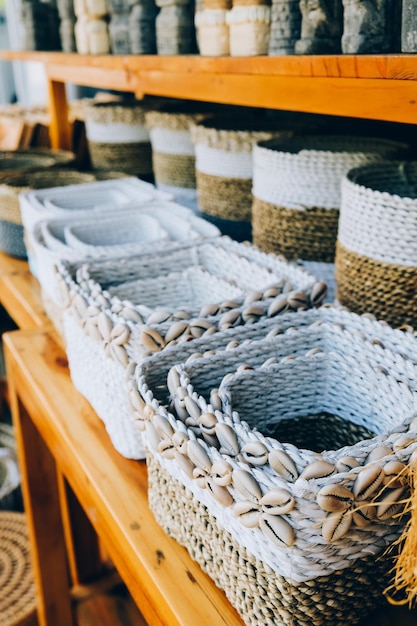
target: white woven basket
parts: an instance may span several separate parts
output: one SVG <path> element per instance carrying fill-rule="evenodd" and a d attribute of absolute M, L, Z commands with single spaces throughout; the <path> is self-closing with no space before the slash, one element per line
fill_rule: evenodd
<path fill-rule="evenodd" d="M 316 304 L 326 295 L 322 285 L 316 285 L 313 277 L 281 260 L 261 253 L 250 247 L 223 238 L 197 245 L 183 244 L 181 248 L 153 255 L 142 255 L 136 258 L 118 259 L 117 263 L 105 261 L 72 268 L 68 264 L 59 266 L 58 284 L 60 303 L 64 308 L 64 328 L 71 373 L 75 385 L 90 402 L 106 425 L 114 444 L 121 454 L 134 458 L 143 458 L 144 449 L 132 418 L 128 406 L 127 391 L 123 404 L 119 398 L 120 386 L 124 386 L 126 368 L 131 362 L 136 363 L 151 353 L 183 341 L 190 341 L 203 334 L 208 336 L 220 329 L 252 323 L 260 316 L 274 315 L 289 307 L 308 307 Z M 184 277 L 192 271 L 194 278 L 192 293 L 185 285 Z M 102 374 L 111 361 L 111 373 Z M 102 382 L 103 376 L 110 381 L 103 389 Z M 96 368 L 91 364 L 98 356 L 100 360 Z M 92 357 L 85 358 L 90 346 Z M 250 300 L 258 301 L 251 308 Z M 267 287 L 272 284 L 277 285 L 268 291 Z M 112 397 L 118 397 L 117 407 Z M 93 370 L 87 375 L 86 367 Z"/>
<path fill-rule="evenodd" d="M 324 614 L 330 624 L 356 623 L 385 587 L 367 571 L 369 554 L 380 554 L 400 535 L 404 522 L 398 514 L 407 489 L 403 478 L 406 466 L 417 444 L 415 351 L 417 347 L 414 333 L 405 333 L 338 308 L 325 308 L 280 316 L 275 330 L 270 322 L 257 322 L 258 337 L 270 330 L 264 340 L 249 336 L 247 327 L 222 351 L 213 352 L 200 341 L 195 355 L 191 346 L 178 346 L 144 360 L 129 381 L 131 406 L 140 427 L 145 428 L 148 451 L 168 475 L 186 487 L 192 498 L 187 500 L 187 512 L 200 542 L 198 523 L 202 503 L 219 535 L 226 531 L 230 544 L 230 573 L 224 590 L 247 624 L 259 623 L 259 603 L 266 602 L 265 614 L 302 623 L 320 624 Z M 180 509 L 173 511 L 170 502 L 156 501 L 152 494 L 152 508 L 162 524 L 175 534 L 220 584 L 218 541 L 200 550 L 178 530 L 176 520 L 185 517 Z M 334 584 L 343 585 L 345 572 L 363 560 L 365 566 L 359 577 L 370 596 L 356 602 L 352 594 L 334 599 Z M 239 600 L 239 583 L 249 561 L 252 567 L 262 566 L 246 601 Z M 321 596 L 320 606 L 302 606 L 314 591 Z M 289 609 L 285 604 L 291 591 L 305 595 Z M 149 480 L 159 484 L 161 498 L 165 491 L 153 474 L 156 465 L 151 462 Z M 276 597 L 265 592 L 278 588 Z M 324 414 L 316 423 L 313 416 Z M 172 521 L 165 516 L 170 508 Z"/>
<path fill-rule="evenodd" d="M 227 23 L 227 11 L 223 9 L 204 9 L 195 13 L 195 22 L 199 52 L 201 56 L 229 56 L 230 52 L 229 33 L 229 26 Z"/>
<path fill-rule="evenodd" d="M 235 6 L 226 14 L 226 21 L 229 27 L 230 37 L 230 56 L 255 56 L 268 54 L 269 45 L 270 27 L 271 10 L 269 6 L 257 6 Z"/>

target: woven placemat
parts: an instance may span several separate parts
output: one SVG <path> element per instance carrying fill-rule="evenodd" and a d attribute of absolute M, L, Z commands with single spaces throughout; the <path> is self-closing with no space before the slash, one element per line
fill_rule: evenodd
<path fill-rule="evenodd" d="M 149 504 L 158 522 L 166 532 L 187 548 L 191 556 L 225 593 L 231 603 L 237 610 L 246 624 L 253 626 L 281 624 L 293 624 L 309 626 L 344 626 L 358 623 L 366 612 L 385 602 L 382 592 L 386 588 L 392 563 L 390 559 L 371 556 L 367 559 L 354 561 L 351 566 L 328 576 L 324 576 L 302 583 L 293 583 L 277 575 L 261 561 L 255 558 L 226 531 L 221 528 L 217 521 L 189 490 L 172 477 L 152 456 L 147 459 L 149 487 Z"/>
<path fill-rule="evenodd" d="M 203 173 L 197 170 L 196 173 L 199 208 L 203 212 L 223 219 L 250 222 L 251 218 L 252 196 L 252 179 L 224 178 Z"/>
<path fill-rule="evenodd" d="M 303 210 L 296 210 L 274 205 L 254 197 L 252 209 L 252 226 L 254 243 L 263 250 L 267 252 L 282 254 L 288 259 L 301 259 L 305 260 L 332 263 L 334 259 L 338 225 L 339 213 L 338 209 L 327 209 L 316 207 L 307 208 Z"/>
<path fill-rule="evenodd" d="M 338 240 L 336 248 L 335 270 L 337 286 L 337 297 L 340 303 L 356 313 L 371 313 L 395 327 L 404 325 L 417 326 L 417 268 L 386 263 L 358 254 L 347 249 Z"/>
<path fill-rule="evenodd" d="M 26 519 L 24 513 L 0 512 L 0 621 L 2 626 L 23 626 L 30 623 L 34 618 L 36 610 L 36 597 L 29 551 L 29 543 L 26 524 Z"/>

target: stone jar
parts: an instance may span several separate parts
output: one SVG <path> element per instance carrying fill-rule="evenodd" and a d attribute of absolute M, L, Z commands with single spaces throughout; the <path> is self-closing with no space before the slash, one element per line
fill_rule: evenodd
<path fill-rule="evenodd" d="M 342 40 L 342 52 L 349 54 L 373 54 L 393 52 L 397 49 L 396 42 L 396 27 L 400 20 L 400 2 L 396 0 L 343 0 L 344 12 L 344 26 Z"/>
<path fill-rule="evenodd" d="M 301 28 L 301 38 L 296 42 L 295 49 L 295 53 L 300 55 L 309 54 L 333 54 L 341 52 L 341 38 L 343 30 L 343 9 L 342 0 L 300 0 L 300 7 L 302 15 Z"/>
<path fill-rule="evenodd" d="M 271 19 L 269 49 L 269 55 L 280 55 L 293 54 L 296 41 L 300 38 L 301 28 L 301 17 L 300 4 L 299 0 L 273 0 L 271 8 Z"/>

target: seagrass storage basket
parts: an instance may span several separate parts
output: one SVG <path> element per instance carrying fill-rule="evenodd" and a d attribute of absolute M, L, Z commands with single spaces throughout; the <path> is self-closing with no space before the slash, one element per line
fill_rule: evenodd
<path fill-rule="evenodd" d="M 284 144 L 272 140 L 258 143 L 253 152 L 253 191 L 252 224 L 254 243 L 265 251 L 280 253 L 292 260 L 302 260 L 308 269 L 327 281 L 330 289 L 335 290 L 334 261 L 338 226 L 342 178 L 351 169 L 359 165 L 395 158 L 404 153 L 408 147 L 403 144 L 387 140 L 367 137 L 306 135 L 293 138 Z M 314 262 L 314 268 L 309 266 Z"/>
<path fill-rule="evenodd" d="M 195 150 L 198 205 L 201 212 L 211 221 L 216 224 L 225 235 L 229 235 L 240 241 L 251 238 L 252 175 L 253 177 L 252 150 L 257 141 L 268 139 L 274 136 L 283 140 L 291 137 L 293 133 L 284 123 L 280 128 L 273 128 L 272 120 L 261 116 L 256 120 L 253 115 L 234 115 L 212 116 L 195 124 L 191 131 Z"/>
<path fill-rule="evenodd" d="M 131 404 L 138 426 L 144 431 L 148 455 L 149 503 L 160 525 L 184 546 L 223 591 L 247 624 L 294 624 L 343 626 L 356 623 L 381 601 L 392 569 L 392 555 L 384 553 L 397 540 L 405 524 L 401 505 L 407 497 L 406 467 L 417 444 L 415 336 L 339 308 L 323 307 L 319 309 L 282 314 L 278 320 L 262 320 L 232 337 L 224 349 L 225 333 L 199 340 L 199 346 L 177 345 L 171 350 L 155 354 L 140 363 L 128 382 Z M 219 349 L 213 351 L 213 340 L 219 339 Z"/>
<path fill-rule="evenodd" d="M 203 118 L 210 110 L 204 104 L 194 103 L 181 103 L 177 104 L 169 104 L 154 110 L 146 111 L 145 116 L 145 123 L 148 130 L 152 147 L 152 158 L 155 183 L 158 188 L 173 194 L 178 199 L 190 206 L 196 206 L 197 199 L 195 165 L 195 153 L 190 130 L 192 125 Z"/>
<path fill-rule="evenodd" d="M 417 281 L 417 195 L 416 190 L 417 162 L 396 162 L 358 167 L 349 172 L 343 182 L 339 229 L 337 244 L 336 265 L 337 292 L 340 302 L 356 312 L 369 312 L 393 325 L 417 325 Z"/>
<path fill-rule="evenodd" d="M 253 248 L 222 237 L 211 241 L 185 242 L 178 248 L 161 250 L 156 254 L 77 265 L 61 264 L 58 269 L 57 284 L 58 303 L 63 310 L 64 333 L 72 380 L 77 388 L 89 401 L 105 424 L 114 446 L 122 455 L 133 458 L 144 458 L 142 439 L 129 410 L 125 370 L 155 351 L 165 350 L 179 342 L 192 342 L 196 337 L 215 335 L 218 330 L 251 324 L 259 317 L 273 316 L 290 307 L 295 308 L 316 306 L 325 295 L 325 287 L 304 271 L 274 257 L 266 255 Z"/>
<path fill-rule="evenodd" d="M 152 155 L 148 132 L 145 126 L 145 108 L 139 101 L 131 100 L 119 102 L 97 102 L 85 104 L 85 125 L 88 148 L 93 168 L 113 170 L 116 162 L 118 168 L 131 175 L 138 176 L 143 179 L 152 180 Z"/>
<path fill-rule="evenodd" d="M 27 252 L 24 240 L 24 230 L 19 200 L 19 194 L 29 190 L 47 188 L 58 184 L 62 186 L 95 180 L 93 175 L 69 169 L 50 169 L 43 168 L 24 171 L 20 173 L 11 174 L 0 181 L 0 249 L 8 254 L 21 258 L 27 258 Z"/>

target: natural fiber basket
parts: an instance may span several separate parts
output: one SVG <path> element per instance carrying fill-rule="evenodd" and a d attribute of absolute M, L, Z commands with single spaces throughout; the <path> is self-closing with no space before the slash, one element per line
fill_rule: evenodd
<path fill-rule="evenodd" d="M 198 203 L 201 213 L 229 222 L 231 229 L 235 222 L 246 222 L 250 228 L 252 197 L 252 149 L 256 142 L 276 136 L 284 140 L 292 136 L 292 131 L 284 124 L 279 128 L 273 126 L 270 119 L 255 120 L 253 116 L 235 116 L 214 116 L 196 123 L 192 128 L 192 137 L 195 150 Z M 226 234 L 233 235 L 232 231 Z"/>
<path fill-rule="evenodd" d="M 234 6 L 226 15 L 226 21 L 229 27 L 230 56 L 256 56 L 268 54 L 269 44 L 271 11 L 270 6 L 251 4 L 247 5 Z"/>
<path fill-rule="evenodd" d="M 26 258 L 27 254 L 24 241 L 24 231 L 19 200 L 19 194 L 29 190 L 47 188 L 58 184 L 62 186 L 94 180 L 94 176 L 69 169 L 61 169 L 55 168 L 51 170 L 44 169 L 28 170 L 21 173 L 10 174 L 0 182 L 0 249 L 9 254 L 22 258 Z"/>
<path fill-rule="evenodd" d="M 201 56 L 229 56 L 230 52 L 229 33 L 229 27 L 227 23 L 227 18 L 228 10 L 220 8 L 204 8 L 203 10 L 196 12 L 194 20 L 196 28 L 198 48 Z"/>
<path fill-rule="evenodd" d="M 397 540 L 405 521 L 400 514 L 408 490 L 404 477 L 408 461 L 417 444 L 415 384 L 417 371 L 412 359 L 417 346 L 415 336 L 340 309 L 324 308 L 280 316 L 275 329 L 259 321 L 258 336 L 269 329 L 267 337 L 249 342 L 245 332 L 222 351 L 206 352 L 201 344 L 196 355 L 186 346 L 178 346 L 142 361 L 129 383 L 131 404 L 139 426 L 146 429 L 150 505 L 163 528 L 181 542 L 224 591 L 247 624 L 274 623 L 342 626 L 360 621 L 364 611 L 382 601 L 392 563 L 383 552 Z M 243 576 L 245 580 L 245 594 L 241 593 Z"/>
<path fill-rule="evenodd" d="M 56 166 L 60 167 L 73 165 L 75 161 L 75 156 L 72 152 L 63 150 L 42 149 L 38 148 L 36 149 L 23 149 L 12 151 L 0 151 L 0 180 L 12 175 L 26 170 L 44 168 L 50 168 Z"/>
<path fill-rule="evenodd" d="M 0 613 L 2 620 L 2 626 L 14 626 L 18 624 L 25 624 L 36 620 L 36 593 L 34 583 L 30 556 L 29 541 L 25 515 L 17 512 L 0 512 Z"/>
<path fill-rule="evenodd" d="M 197 193 L 196 188 L 195 159 L 194 149 L 190 129 L 193 124 L 205 117 L 211 110 L 206 104 L 196 103 L 180 103 L 176 104 L 168 104 L 155 110 L 145 112 L 145 123 L 149 132 L 152 149 L 152 157 L 155 182 L 158 188 L 170 192 L 178 199 L 196 202 Z"/>
<path fill-rule="evenodd" d="M 342 198 L 336 260 L 337 293 L 341 303 L 359 313 L 368 311 L 394 325 L 410 324 L 417 325 L 417 293 L 416 289 L 417 273 L 417 194 L 416 190 L 417 176 L 417 162 L 402 162 L 381 164 L 357 168 L 351 171 L 343 181 Z"/>
<path fill-rule="evenodd" d="M 149 139 L 149 135 L 144 123 L 144 106 L 138 101 L 128 101 L 121 102 L 97 102 L 85 104 L 85 121 L 87 142 L 93 168 L 106 169 L 113 169 L 116 162 L 119 168 L 135 176 L 152 177 L 152 164 L 151 145 Z"/>
<path fill-rule="evenodd" d="M 327 276 L 334 273 L 334 262 L 341 196 L 341 182 L 344 174 L 357 165 L 391 159 L 405 152 L 406 146 L 397 142 L 366 137 L 338 136 L 306 136 L 294 138 L 284 144 L 272 141 L 259 143 L 254 149 L 253 158 L 254 163 L 252 221 L 254 242 L 263 250 L 283 254 L 289 259 L 323 263 L 323 270 Z M 325 274 L 318 274 L 323 280 Z"/>
<path fill-rule="evenodd" d="M 59 303 L 63 309 L 64 328 L 71 375 L 75 386 L 89 401 L 104 422 L 116 449 L 124 456 L 143 459 L 144 453 L 142 441 L 130 414 L 125 384 L 126 368 L 152 353 L 184 341 L 191 341 L 203 334 L 208 336 L 220 329 L 250 324 L 260 316 L 272 316 L 289 307 L 312 307 L 325 296 L 324 286 L 314 288 L 315 280 L 304 271 L 290 266 L 284 261 L 263 254 L 251 247 L 218 237 L 216 241 L 193 244 L 184 242 L 180 248 L 121 260 L 92 263 L 81 267 L 64 264 L 59 266 Z M 257 304 L 251 307 L 245 297 L 249 292 Z M 199 278 L 193 282 L 190 292 L 190 276 Z"/>

